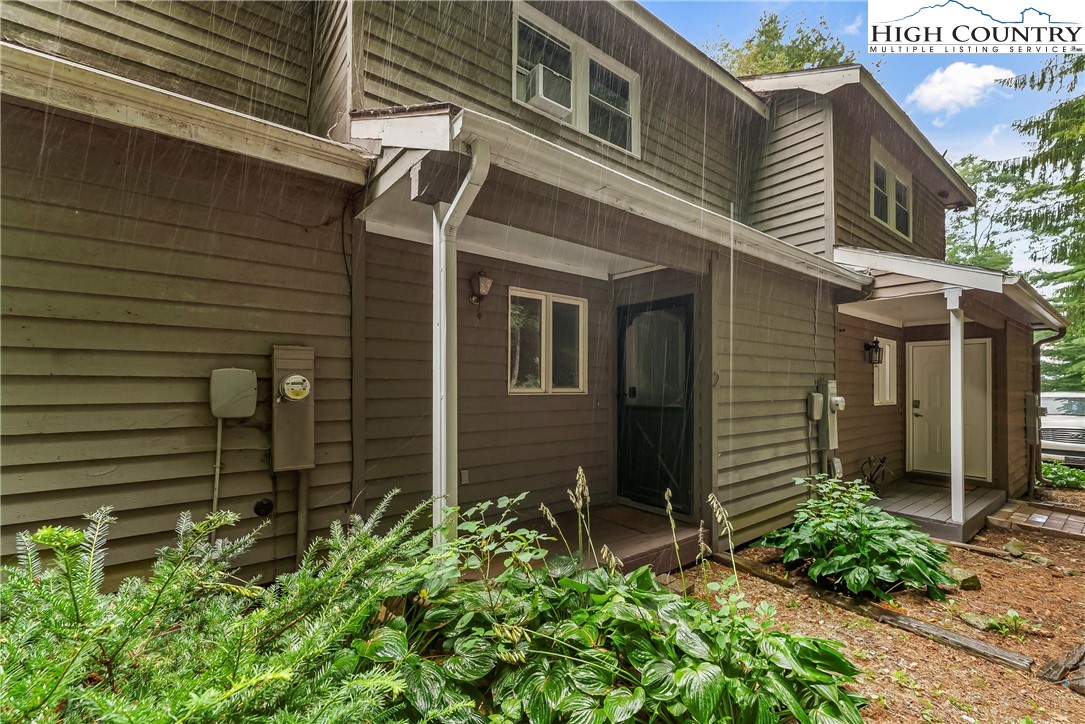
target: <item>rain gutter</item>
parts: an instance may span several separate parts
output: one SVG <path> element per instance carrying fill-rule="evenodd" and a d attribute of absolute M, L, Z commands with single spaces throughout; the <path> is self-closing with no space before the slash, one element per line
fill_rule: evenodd
<path fill-rule="evenodd" d="M 445 538 L 455 537 L 454 527 L 445 528 L 444 507 L 458 505 L 458 462 L 457 253 L 456 243 L 458 230 L 486 179 L 490 168 L 490 149 L 487 141 L 476 139 L 470 143 L 471 161 L 467 175 L 450 205 L 436 204 L 433 208 L 433 243 L 432 290 L 433 295 L 432 368 L 432 412 L 433 526 L 436 531 L 444 530 Z"/>
<path fill-rule="evenodd" d="M 374 156 L 361 151 L 355 146 L 339 143 L 261 119 L 5 42 L 0 42 L 0 88 L 4 95 L 87 116 L 91 118 L 179 139 L 357 185 L 364 185 Z"/>

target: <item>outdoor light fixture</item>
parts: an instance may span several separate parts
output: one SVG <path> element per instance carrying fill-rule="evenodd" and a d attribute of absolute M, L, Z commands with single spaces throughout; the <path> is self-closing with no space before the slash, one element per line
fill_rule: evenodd
<path fill-rule="evenodd" d="M 488 295 L 493 283 L 493 279 L 487 275 L 485 271 L 479 270 L 470 279 L 472 292 L 469 298 L 470 303 L 479 306 L 478 317 L 481 320 L 481 304 Z"/>
<path fill-rule="evenodd" d="M 882 364 L 884 360 L 884 350 L 880 345 L 879 341 L 876 339 L 872 342 L 864 343 L 864 348 L 867 360 L 870 364 L 875 365 Z"/>

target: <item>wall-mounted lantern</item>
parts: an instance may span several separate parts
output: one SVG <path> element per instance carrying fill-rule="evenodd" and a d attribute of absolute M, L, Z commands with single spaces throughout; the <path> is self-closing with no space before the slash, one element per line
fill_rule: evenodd
<path fill-rule="evenodd" d="M 884 360 L 884 350 L 877 339 L 872 342 L 864 343 L 864 348 L 868 363 L 875 365 L 882 364 Z"/>
<path fill-rule="evenodd" d="M 479 307 L 478 318 L 481 319 L 481 307 L 482 303 L 489 293 L 493 283 L 493 279 L 487 275 L 485 271 L 479 269 L 470 279 L 472 293 L 469 298 L 470 302 Z"/>

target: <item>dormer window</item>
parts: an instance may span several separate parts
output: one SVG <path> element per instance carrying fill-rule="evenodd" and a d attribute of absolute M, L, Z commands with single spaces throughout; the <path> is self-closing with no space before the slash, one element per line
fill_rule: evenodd
<path fill-rule="evenodd" d="M 912 208 L 911 175 L 873 139 L 871 145 L 871 175 L 870 208 L 871 216 L 906 239 L 911 239 L 911 212 Z"/>
<path fill-rule="evenodd" d="M 515 2 L 513 44 L 513 96 L 515 100 L 612 146 L 639 156 L 639 76 L 533 8 Z"/>

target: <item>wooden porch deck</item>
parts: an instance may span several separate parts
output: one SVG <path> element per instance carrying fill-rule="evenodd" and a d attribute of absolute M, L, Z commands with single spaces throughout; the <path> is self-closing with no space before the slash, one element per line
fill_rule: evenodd
<path fill-rule="evenodd" d="M 597 550 L 605 544 L 623 563 L 623 571 L 630 572 L 645 564 L 651 564 L 656 573 L 670 572 L 695 562 L 698 550 L 698 527 L 677 521 L 675 535 L 678 541 L 680 553 L 680 563 L 676 561 L 671 528 L 666 516 L 616 504 L 591 508 L 591 536 Z M 553 554 L 566 554 L 566 550 L 557 533 L 544 518 L 527 521 L 523 525 L 555 537 L 546 546 Z M 571 546 L 576 547 L 577 521 L 575 510 L 554 515 Z M 586 564 L 594 568 L 594 561 L 589 554 Z"/>
<path fill-rule="evenodd" d="M 951 522 L 951 497 L 949 487 L 932 483 L 902 481 L 882 486 L 878 500 L 873 503 L 886 511 L 913 521 L 925 532 L 933 536 L 958 542 L 966 542 L 984 527 L 987 516 L 998 510 L 1008 500 L 1005 491 L 973 486 L 965 489 L 965 520 L 963 524 Z"/>

